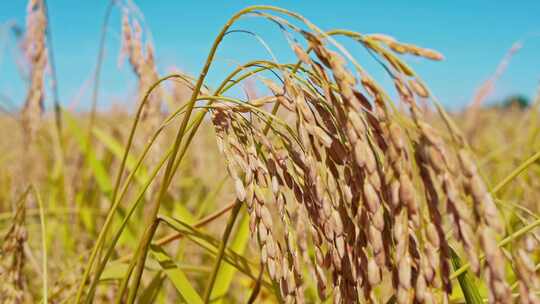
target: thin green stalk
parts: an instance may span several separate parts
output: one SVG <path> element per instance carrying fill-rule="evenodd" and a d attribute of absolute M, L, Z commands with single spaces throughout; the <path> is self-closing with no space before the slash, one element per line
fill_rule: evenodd
<path fill-rule="evenodd" d="M 163 215 L 157 217 L 169 227 L 182 235 L 207 252 L 212 256 L 217 256 L 220 242 L 221 241 L 212 236 L 203 232 L 197 228 L 180 220 Z M 226 248 L 223 260 L 240 271 L 254 281 L 257 279 L 251 268 L 251 266 L 255 267 L 261 262 L 247 259 L 230 248 Z M 262 285 L 266 288 L 271 289 L 271 284 L 263 279 Z M 155 245 L 159 246 L 156 241 Z"/>
<path fill-rule="evenodd" d="M 154 217 L 154 220 L 148 230 L 149 231 L 145 236 L 140 244 L 143 249 L 143 255 L 146 257 L 149 246 L 155 233 L 159 223 L 159 219 L 156 217 Z M 134 303 L 139 287 L 140 283 L 140 278 L 144 269 L 144 265 L 145 261 L 142 261 L 142 267 L 137 267 L 136 269 L 134 286 L 130 290 L 127 303 Z M 135 263 L 141 263 L 140 260 Z"/>
<path fill-rule="evenodd" d="M 98 236 L 98 238 L 91 253 L 89 260 L 86 265 L 82 280 L 77 291 L 75 303 L 80 303 L 85 285 L 89 277 L 92 266 L 97 256 L 99 249 L 104 241 L 104 239 L 109 227 L 112 223 L 113 216 L 119 205 L 120 201 L 116 199 L 117 197 L 121 179 L 126 163 L 128 154 L 133 142 L 135 131 L 141 116 L 143 106 L 147 103 L 150 93 L 159 85 L 166 80 L 174 78 L 180 78 L 181 76 L 173 74 L 160 79 L 149 88 L 139 106 L 132 126 L 130 132 L 123 157 L 122 159 L 113 190 L 111 201 L 113 204 L 109 211 L 104 224 Z"/>
<path fill-rule="evenodd" d="M 57 144 L 58 153 L 56 161 L 57 161 L 60 169 L 58 182 L 61 193 L 60 199 L 65 206 L 66 204 L 66 194 L 64 174 L 65 168 L 64 142 L 62 135 L 62 111 L 60 103 L 58 84 L 57 72 L 53 47 L 52 39 L 51 22 L 49 14 L 49 7 L 47 1 L 43 0 L 43 6 L 44 12 L 47 24 L 46 23 L 47 54 L 51 75 L 51 88 L 53 92 L 54 113 L 55 121 L 55 128 L 56 140 L 58 140 L 58 146 Z"/>
<path fill-rule="evenodd" d="M 502 247 L 508 244 L 514 240 L 524 235 L 534 229 L 540 226 L 540 219 L 537 219 L 508 236 L 498 243 L 498 247 Z M 464 273 L 469 269 L 470 265 L 469 263 L 466 263 L 452 274 L 450 278 L 452 280 Z M 481 254 L 480 258 L 481 260 L 485 258 L 485 256 Z"/>
<path fill-rule="evenodd" d="M 162 158 L 158 164 L 150 175 L 140 191 L 137 196 L 135 201 L 129 209 L 116 233 L 114 235 L 110 245 L 106 252 L 104 257 L 98 265 L 95 271 L 93 279 L 90 285 L 89 294 L 87 299 L 87 303 L 90 303 L 102 273 L 108 261 L 112 255 L 114 251 L 115 246 L 128 222 L 131 217 L 139 204 L 142 200 L 146 191 L 151 183 L 155 178 L 169 156 L 170 156 L 171 150 L 169 150 Z M 122 198 L 126 191 L 123 191 L 120 198 Z"/>
<path fill-rule="evenodd" d="M 138 260 L 136 255 L 132 260 L 121 282 L 118 293 L 116 298 L 115 303 L 118 304 L 124 303 L 123 298 L 128 285 L 131 274 L 135 268 L 138 264 Z M 159 223 L 157 218 L 150 226 L 148 231 L 152 232 L 151 234 L 152 236 L 155 232 Z M 136 250 L 139 251 L 144 246 L 143 242 L 144 242 L 146 238 L 139 242 L 139 248 Z M 128 296 L 131 297 L 131 294 Z M 150 239 L 151 242 L 151 236 Z M 136 271 L 139 272 L 139 270 Z M 138 283 L 137 286 L 138 288 Z M 136 289 L 135 292 L 136 294 Z"/>
<path fill-rule="evenodd" d="M 253 6 L 242 10 L 235 14 L 224 26 L 214 41 L 203 68 L 198 78 L 195 86 L 193 90 L 192 95 L 188 104 L 186 112 L 177 133 L 173 146 L 173 152 L 167 164 L 166 170 L 163 177 L 163 181 L 160 188 L 158 196 L 150 210 L 150 219 L 154 221 L 158 213 L 160 206 L 162 200 L 165 196 L 171 177 L 174 173 L 172 170 L 175 166 L 176 157 L 186 129 L 190 117 L 195 105 L 196 99 L 199 94 L 205 79 L 215 56 L 217 49 L 226 33 L 233 23 L 243 15 L 258 8 L 263 8 L 266 6 Z M 148 249 L 149 242 L 139 249 L 136 258 L 138 260 L 136 273 L 138 274 L 134 282 L 134 286 L 138 286 L 140 281 Z M 143 240 L 147 239 L 151 232 L 149 228 L 144 232 Z M 126 274 L 127 282 L 131 273 Z M 120 292 L 120 297 L 121 297 L 125 287 Z"/>
<path fill-rule="evenodd" d="M 122 300 L 123 298 L 129 282 L 129 280 L 134 269 L 137 264 L 137 259 L 133 258 L 120 284 L 119 289 L 115 302 L 115 304 L 122 304 L 123 302 Z"/>
<path fill-rule="evenodd" d="M 100 277 L 105 267 L 107 262 L 111 256 L 124 228 L 134 212 L 137 206 L 144 196 L 145 192 L 161 168 L 172 152 L 172 148 L 167 151 L 144 184 L 142 189 L 139 193 L 135 202 L 130 208 L 127 215 L 125 215 L 120 227 L 112 240 L 108 250 L 105 256 L 101 261 L 94 273 L 94 277 L 90 286 L 89 295 L 86 302 L 89 303 L 92 301 L 92 297 Z M 155 132 L 150 140 L 145 147 L 136 164 L 128 176 L 117 199 L 116 204 L 112 207 L 110 212 L 114 212 L 126 194 L 130 184 L 156 139 L 164 128 L 183 108 L 183 106 L 168 117 L 164 122 Z M 178 75 L 178 77 L 183 78 L 182 76 Z"/>
<path fill-rule="evenodd" d="M 265 267 L 264 267 L 263 263 L 261 263 L 260 268 L 259 275 L 258 275 L 256 283 L 248 299 L 247 303 L 249 304 L 253 304 L 257 298 L 260 292 L 261 287 L 261 283 L 264 272 Z"/>
<path fill-rule="evenodd" d="M 203 299 L 205 303 L 209 303 L 212 290 L 225 252 L 225 249 L 233 227 L 242 205 L 242 201 L 236 200 L 236 202 L 227 223 L 227 225 L 223 234 L 221 243 L 218 252 L 214 266 L 212 270 L 210 278 L 205 290 L 204 294 Z"/>
<path fill-rule="evenodd" d="M 58 209 L 53 209 L 55 210 L 50 209 L 46 211 L 45 212 L 45 216 L 49 215 L 53 216 L 57 215 L 74 214 L 78 213 L 78 211 L 74 209 L 64 208 L 60 208 Z M 0 222 L 11 219 L 12 215 L 12 212 L 4 212 L 0 213 Z M 30 209 L 26 210 L 26 216 L 40 216 L 40 212 L 39 208 L 37 209 Z"/>
<path fill-rule="evenodd" d="M 102 26 L 97 59 L 96 68 L 94 74 L 94 78 L 92 96 L 92 101 L 89 124 L 88 129 L 87 142 L 87 146 L 91 145 L 92 132 L 96 117 L 97 106 L 99 94 L 100 82 L 101 70 L 103 63 L 104 59 L 105 43 L 108 25 L 113 8 L 116 0 L 111 0 L 108 5 L 106 10 L 105 15 Z"/>
<path fill-rule="evenodd" d="M 240 11 L 230 18 L 216 38 L 199 77 L 193 91 L 192 96 L 188 105 L 188 109 L 185 118 L 185 122 L 183 121 L 176 138 L 175 144 L 183 139 L 179 135 L 183 135 L 185 126 L 194 106 L 194 101 L 199 93 L 207 73 L 215 55 L 217 48 L 230 27 L 234 22 L 242 16 L 258 9 L 265 10 L 269 10 L 286 14 L 302 21 L 312 28 L 314 25 L 310 23 L 304 18 L 298 14 L 293 13 L 287 10 L 278 7 L 262 5 L 257 6 L 250 6 Z M 216 95 L 220 94 L 227 84 L 235 74 L 251 64 L 251 62 L 247 65 L 237 68 L 221 85 L 216 91 Z M 196 117 L 195 122 L 196 126 L 190 135 L 188 142 L 190 142 L 208 110 L 205 110 Z M 171 162 L 176 164 L 173 167 L 172 173 L 168 180 L 164 178 L 165 184 L 167 188 L 180 162 L 175 160 L 177 154 L 173 154 Z M 294 67 L 292 72 L 295 73 L 300 67 L 300 61 Z M 275 115 L 280 105 L 274 107 L 273 112 Z M 320 29 L 316 28 L 318 32 L 323 33 Z M 274 64 L 278 67 L 279 67 L 279 64 Z M 185 145 L 186 149 L 189 145 Z"/>
<path fill-rule="evenodd" d="M 117 203 L 110 210 L 116 210 L 117 206 L 123 199 L 127 191 L 130 184 L 154 142 L 164 128 L 183 108 L 183 106 L 173 113 L 172 113 L 158 129 L 145 147 L 136 164 L 132 171 L 127 178 L 117 199 Z M 131 209 L 127 216 L 126 215 L 120 228 L 110 245 L 107 253 L 98 267 L 95 272 L 93 280 L 91 284 L 89 295 L 92 295 L 98 281 L 107 261 L 110 257 L 118 240 L 123 228 L 133 213 L 133 209 Z M 172 152 L 172 147 L 162 159 L 151 175 L 151 177 L 144 186 L 136 201 L 135 206 L 141 200 L 149 184 L 155 177 L 158 171 L 163 165 Z M 91 297 L 88 297 L 87 302 L 91 301 Z M 106 223 L 106 227 L 110 226 Z M 188 129 L 192 128 L 191 125 Z M 180 77 L 182 76 L 178 75 L 176 76 Z"/>
<path fill-rule="evenodd" d="M 279 64 L 272 62 L 257 60 L 259 61 L 253 61 L 237 68 L 224 79 L 221 84 L 216 90 L 213 96 L 207 96 L 206 99 L 209 100 L 208 106 L 220 99 L 227 99 L 230 101 L 234 101 L 230 98 L 220 96 L 226 91 L 241 81 L 257 73 L 273 68 L 280 68 Z M 209 109 L 208 107 L 203 109 L 194 119 L 193 124 L 194 124 L 193 131 L 189 134 L 185 144 L 180 152 L 179 158 L 176 162 L 172 171 L 173 173 L 176 172 L 193 138 Z M 256 66 L 262 63 L 262 64 L 268 65 L 272 67 L 263 67 L 240 76 L 237 80 L 232 81 L 232 78 L 242 71 L 242 70 L 252 66 Z M 301 62 L 297 62 L 292 68 L 292 74 L 295 74 L 300 67 Z M 276 114 L 279 108 L 279 103 L 275 103 L 272 112 L 272 117 Z M 265 128 L 265 134 L 269 131 L 272 119 L 274 118 L 271 117 Z M 172 180 L 173 176 L 172 174 L 167 182 L 169 185 Z"/>
<path fill-rule="evenodd" d="M 42 300 L 44 304 L 48 303 L 48 286 L 47 255 L 46 232 L 45 216 L 44 213 L 43 202 L 40 195 L 38 190 L 32 185 L 32 189 L 39 207 L 40 221 L 41 230 L 42 260 L 42 275 L 43 279 L 42 294 Z"/>
<path fill-rule="evenodd" d="M 51 68 L 51 77 L 52 79 L 51 84 L 53 92 L 54 104 L 55 117 L 57 129 L 60 138 L 62 128 L 61 113 L 61 108 L 59 100 L 58 85 L 57 75 L 52 42 L 52 31 L 50 30 L 51 24 L 50 18 L 49 18 L 47 1 L 45 0 L 43 2 L 44 7 L 44 11 L 46 18 L 47 22 L 46 29 L 48 49 L 48 56 L 49 64 Z"/>
<path fill-rule="evenodd" d="M 505 178 L 496 185 L 491 191 L 492 195 L 498 192 L 506 185 L 511 181 L 518 176 L 526 169 L 535 162 L 540 159 L 540 151 L 530 157 L 526 160 Z"/>

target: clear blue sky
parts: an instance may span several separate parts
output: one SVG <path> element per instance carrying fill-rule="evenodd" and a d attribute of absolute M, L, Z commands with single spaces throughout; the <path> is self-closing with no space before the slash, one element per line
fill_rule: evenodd
<path fill-rule="evenodd" d="M 454 108 L 464 105 L 471 97 L 475 90 L 495 69 L 501 58 L 516 40 L 529 35 L 523 49 L 514 57 L 508 70 L 498 84 L 493 98 L 519 93 L 532 97 L 540 80 L 540 0 L 509 1 L 469 0 L 439 1 L 325 1 L 321 0 L 303 1 L 208 1 L 140 0 L 135 2 L 143 13 L 155 44 L 160 73 L 165 74 L 173 65 L 191 74 L 198 74 L 210 46 L 219 29 L 235 11 L 252 4 L 271 4 L 299 12 L 323 29 L 344 28 L 365 33 L 387 33 L 401 40 L 436 49 L 442 52 L 446 58 L 444 62 L 429 62 L 410 57 L 406 59 L 418 71 L 445 105 Z M 79 107 L 86 108 L 89 102 L 91 78 L 95 65 L 100 28 L 108 0 L 75 1 L 71 0 L 49 0 L 53 40 L 59 78 L 59 88 L 63 104 L 68 105 L 80 95 Z M 101 99 L 101 105 L 125 101 L 134 91 L 135 83 L 131 70 L 125 62 L 120 70 L 117 64 L 120 40 L 120 11 L 116 10 L 113 14 L 108 33 Z M 234 64 L 254 59 L 269 59 L 268 53 L 250 36 L 237 34 L 229 36 L 218 53 L 219 60 L 209 76 L 210 85 L 217 83 Z M 12 54 L 14 41 L 2 30 L 0 34 L 0 93 L 11 97 L 19 106 L 24 99 L 24 85 L 17 76 Z M 276 26 L 252 18 L 246 18 L 235 27 L 255 31 L 263 37 L 281 60 L 291 60 L 292 56 Z M 26 1 L 20 0 L 0 1 L 0 24 L 13 20 L 24 26 Z M 352 47 L 352 52 L 359 55 L 361 62 L 371 60 L 357 47 Z"/>

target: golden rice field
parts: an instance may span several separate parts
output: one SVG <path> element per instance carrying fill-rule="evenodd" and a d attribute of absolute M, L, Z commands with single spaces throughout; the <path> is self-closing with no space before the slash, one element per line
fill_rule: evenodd
<path fill-rule="evenodd" d="M 459 111 L 447 112 L 407 60 L 415 56 L 425 60 L 444 60 L 439 52 L 382 34 L 367 34 L 344 30 L 324 31 L 298 13 L 271 6 L 250 6 L 233 15 L 216 36 L 200 75 L 158 74 L 152 44 L 142 38 L 138 17 L 118 1 L 109 10 L 124 10 L 121 29 L 122 53 L 137 79 L 139 93 L 132 109 L 98 110 L 101 55 L 97 59 L 93 88 L 93 106 L 90 112 L 69 111 L 57 103 L 52 111 L 44 112 L 44 94 L 52 94 L 43 82 L 56 74 L 46 72 L 54 55 L 48 39 L 46 5 L 44 0 L 30 0 L 21 52 L 29 73 L 29 85 L 21 112 L 0 114 L 0 303 L 477 303 L 540 303 L 540 143 L 539 94 L 529 107 L 482 107 L 482 93 L 472 105 Z M 287 35 L 291 53 L 297 56 L 291 63 L 251 58 L 222 76 L 220 84 L 210 86 L 206 77 L 225 36 L 237 20 L 250 16 L 278 24 Z M 385 79 L 374 78 L 358 59 L 335 38 L 351 40 L 368 50 L 386 71 Z M 246 90 L 245 97 L 230 93 L 235 89 Z"/>

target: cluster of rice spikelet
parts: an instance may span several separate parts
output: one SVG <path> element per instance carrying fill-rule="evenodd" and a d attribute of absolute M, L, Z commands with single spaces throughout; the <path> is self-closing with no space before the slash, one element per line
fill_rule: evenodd
<path fill-rule="evenodd" d="M 384 294 L 393 294 L 397 303 L 447 303 L 452 290 L 450 242 L 465 252 L 474 273 L 484 275 L 491 303 L 512 303 L 511 292 L 506 280 L 504 256 L 496 242 L 504 232 L 498 211 L 460 135 L 449 129 L 452 140 L 445 140 L 443 135 L 424 120 L 425 113 L 417 105 L 419 100 L 431 97 L 429 91 L 406 64 L 396 54 L 406 53 L 440 61 L 443 56 L 435 51 L 401 43 L 390 37 L 378 34 L 356 37 L 360 42 L 378 56 L 394 83 L 401 103 L 408 108 L 408 113 L 398 110 L 388 96 L 359 65 L 354 65 L 358 77 L 349 68 L 350 64 L 338 53 L 330 49 L 322 36 L 301 31 L 315 57 L 295 42 L 292 47 L 300 62 L 301 70 L 280 69 L 282 86 L 266 78 L 263 82 L 275 96 L 275 100 L 282 109 L 279 116 L 273 116 L 259 104 L 221 104 L 212 108 L 219 148 L 227 160 L 229 173 L 234 181 L 238 200 L 246 202 L 251 218 L 251 229 L 259 243 L 262 260 L 287 303 L 304 301 L 303 288 L 304 280 L 315 277 L 321 301 L 332 295 L 335 303 L 355 303 L 359 301 L 377 301 L 375 289 L 385 288 Z M 518 267 L 521 297 L 535 301 L 530 287 L 536 280 L 527 280 L 535 273 L 523 251 L 518 251 L 522 261 Z M 306 256 L 300 247 L 303 242 L 310 242 L 314 249 L 314 256 Z M 281 118 L 293 118 L 294 126 L 288 126 Z M 485 265 L 480 264 L 479 253 L 485 253 Z M 304 223 L 304 231 L 298 230 L 295 221 Z M 309 274 L 301 269 L 311 269 Z"/>
<path fill-rule="evenodd" d="M 514 253 L 513 260 L 515 264 L 516 273 L 519 279 L 518 285 L 519 287 L 519 302 L 525 304 L 540 304 L 540 296 L 535 291 L 540 290 L 540 277 L 537 272 L 538 270 L 532 258 L 535 254 L 538 256 L 540 249 L 540 245 L 537 238 L 529 236 L 523 240 L 522 244 Z"/>
<path fill-rule="evenodd" d="M 44 75 L 47 64 L 46 31 L 47 27 L 47 22 L 43 0 L 30 0 L 28 4 L 26 24 L 26 33 L 24 38 L 23 45 L 30 73 L 28 90 L 27 95 L 22 113 L 22 121 L 25 132 L 25 137 L 27 142 L 31 142 L 38 128 L 42 113 L 44 109 L 43 103 L 44 95 Z"/>
<path fill-rule="evenodd" d="M 136 18 L 130 21 L 130 15 L 128 10 L 124 9 L 122 24 L 122 54 L 127 56 L 130 64 L 138 79 L 138 96 L 140 101 L 144 97 L 147 91 L 159 78 L 155 61 L 154 52 L 154 48 L 151 42 L 147 41 L 144 44 L 142 30 L 140 24 Z M 160 88 L 156 88 L 149 97 L 148 103 L 143 108 L 141 116 L 141 122 L 145 125 L 147 130 L 153 130 L 161 121 L 161 110 L 162 96 Z"/>
<path fill-rule="evenodd" d="M 15 209 L 13 220 L 11 226 L 2 240 L 0 248 L 0 282 L 0 303 L 25 303 L 28 298 L 26 295 L 26 279 L 24 275 L 24 268 L 26 259 L 24 249 L 27 239 L 27 231 L 25 227 L 26 210 L 25 205 L 25 200 L 21 199 Z"/>

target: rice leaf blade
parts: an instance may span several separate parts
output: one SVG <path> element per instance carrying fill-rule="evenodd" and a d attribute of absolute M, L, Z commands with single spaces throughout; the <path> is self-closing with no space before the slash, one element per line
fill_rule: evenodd
<path fill-rule="evenodd" d="M 477 287 L 474 283 L 473 277 L 470 271 L 468 271 L 458 276 L 458 281 L 466 302 L 468 304 L 480 304 L 484 303 L 479 291 Z M 455 251 L 451 247 L 451 258 L 454 269 L 459 269 L 463 264 L 461 260 Z"/>
<path fill-rule="evenodd" d="M 184 299 L 188 303 L 199 304 L 203 303 L 202 299 L 195 289 L 193 287 L 184 273 L 176 264 L 171 258 L 163 249 L 162 247 L 155 245 L 151 245 L 150 252 L 151 257 L 157 261 L 162 268 L 162 270 L 173 284 L 176 289 Z"/>
<path fill-rule="evenodd" d="M 216 282 L 213 289 L 211 294 L 210 299 L 220 299 L 215 303 L 222 303 L 224 302 L 222 297 L 226 295 L 227 291 L 228 291 L 235 274 L 236 270 L 233 266 L 229 264 L 224 264 L 220 269 L 217 275 Z M 229 248 L 233 251 L 242 256 L 244 252 L 249 239 L 249 217 L 244 213 L 242 217 L 237 231 L 233 239 Z"/>

